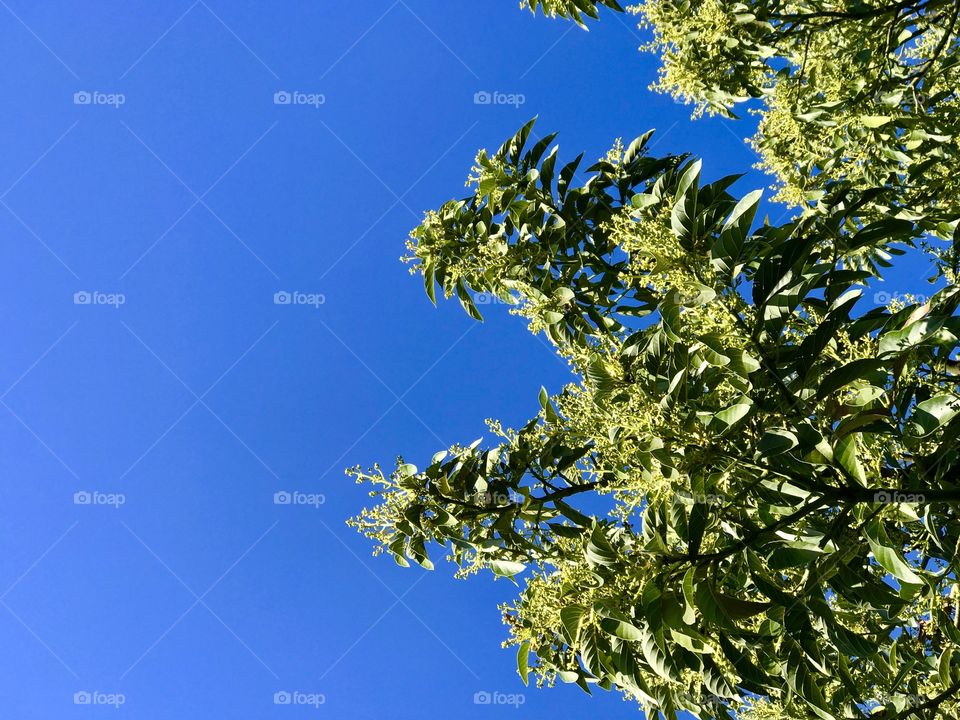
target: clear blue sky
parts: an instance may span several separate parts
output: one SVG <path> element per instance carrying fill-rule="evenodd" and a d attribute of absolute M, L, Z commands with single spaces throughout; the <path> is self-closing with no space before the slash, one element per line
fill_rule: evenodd
<path fill-rule="evenodd" d="M 349 464 L 391 461 L 399 451 L 418 463 L 448 443 L 480 437 L 490 415 L 516 425 L 536 412 L 540 384 L 556 391 L 566 379 L 566 367 L 521 322 L 495 310 L 483 326 L 469 320 L 454 301 L 434 310 L 398 258 L 420 212 L 460 193 L 477 147 L 494 147 L 536 113 L 541 134 L 559 129 L 562 152 L 599 157 L 613 140 L 659 127 L 657 150 L 703 155 L 708 178 L 747 169 L 756 159 L 742 142 L 750 127 L 716 120 L 690 123 L 688 110 L 646 90 L 656 71 L 631 20 L 608 15 L 588 33 L 519 12 L 515 1 L 375 0 L 359 3 L 183 1 L 86 2 L 0 1 L 2 176 L 0 180 L 0 337 L 0 715 L 13 718 L 71 717 L 70 713 L 153 718 L 334 716 L 339 718 L 512 717 L 515 708 L 474 705 L 476 692 L 526 693 L 523 712 L 560 717 L 636 717 L 636 708 L 602 692 L 592 701 L 575 688 L 523 689 L 495 605 L 514 596 L 513 585 L 484 578 L 456 583 L 445 566 L 430 574 L 369 557 L 369 546 L 343 524 L 367 499 L 342 473 Z M 122 708 L 74 706 L 75 692 L 121 695 Z M 324 494 L 320 507 L 273 504 L 275 491 Z M 324 707 L 275 705 L 275 692 L 323 694 Z M 476 92 L 523 94 L 523 105 L 474 104 Z M 295 291 L 316 304 L 275 305 L 274 293 Z M 739 185 L 743 192 L 768 183 L 756 173 Z M 289 105 L 273 102 L 283 92 L 299 93 Z M 74 503 L 82 492 L 95 493 L 92 504 Z"/>

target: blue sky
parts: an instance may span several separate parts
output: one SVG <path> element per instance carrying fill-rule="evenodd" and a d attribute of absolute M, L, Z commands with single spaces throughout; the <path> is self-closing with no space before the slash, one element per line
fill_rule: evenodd
<path fill-rule="evenodd" d="M 449 443 L 480 437 L 488 416 L 516 425 L 536 413 L 539 386 L 558 390 L 567 368 L 519 321 L 493 309 L 483 326 L 469 320 L 454 301 L 433 309 L 398 257 L 421 212 L 461 193 L 476 149 L 497 146 L 531 116 L 539 114 L 538 132 L 560 131 L 561 153 L 599 157 L 614 139 L 659 128 L 655 150 L 703 155 L 707 179 L 747 169 L 756 159 L 742 141 L 750 126 L 715 120 L 690 123 L 688 109 L 647 91 L 656 69 L 630 19 L 608 15 L 588 33 L 518 11 L 514 0 L 497 3 L 408 0 L 353 3 L 182 1 L 164 3 L 0 1 L 2 171 L 0 205 L 3 352 L 0 361 L 0 701 L 4 717 L 41 718 L 105 714 L 143 718 L 271 717 L 418 718 L 452 711 L 460 717 L 513 716 L 515 707 L 475 705 L 475 692 L 525 693 L 524 711 L 568 719 L 602 711 L 606 717 L 636 717 L 636 708 L 602 692 L 592 701 L 575 688 L 523 689 L 495 605 L 513 597 L 514 586 L 486 578 L 456 583 L 443 565 L 432 574 L 369 557 L 369 546 L 343 524 L 367 499 L 342 473 L 348 464 L 391 463 L 397 452 L 418 463 Z M 324 497 L 323 505 L 276 505 L 279 491 Z M 301 701 L 324 699 L 322 707 L 276 705 L 276 692 L 299 692 Z M 474 102 L 484 92 L 524 97 L 514 105 Z M 123 706 L 76 706 L 73 695 L 86 692 L 99 704 L 123 697 Z M 299 293 L 300 304 L 275 304 L 275 293 Z M 755 173 L 738 185 L 745 192 L 768 181 Z"/>

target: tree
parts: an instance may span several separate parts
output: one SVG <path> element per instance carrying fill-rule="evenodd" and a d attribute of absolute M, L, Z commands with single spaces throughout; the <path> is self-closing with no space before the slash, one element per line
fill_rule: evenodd
<path fill-rule="evenodd" d="M 732 117 L 735 106 L 745 104 L 761 119 L 751 143 L 762 159 L 760 166 L 776 177 L 777 199 L 798 207 L 822 197 L 827 183 L 844 179 L 860 190 L 881 186 L 897 189 L 872 211 L 875 218 L 897 214 L 922 223 L 933 236 L 951 241 L 960 209 L 960 155 L 956 132 L 960 124 L 960 23 L 960 5 L 954 0 L 902 0 L 898 2 L 847 2 L 756 0 L 650 0 L 630 8 L 653 37 L 643 48 L 660 55 L 662 64 L 659 80 L 650 87 L 695 105 L 695 114 L 706 112 Z M 525 5 L 560 17 L 597 17 L 600 6 L 621 11 L 611 3 L 582 0 L 557 0 L 545 3 L 531 0 Z"/>
<path fill-rule="evenodd" d="M 584 17 L 595 19 L 599 17 L 599 8 L 604 7 L 610 8 L 619 12 L 625 12 L 616 0 L 523 0 L 521 6 L 529 9 L 535 14 L 539 11 L 549 17 L 556 17 L 569 18 L 585 29 Z"/>
<path fill-rule="evenodd" d="M 732 194 L 735 176 L 704 183 L 700 163 L 686 156 L 648 157 L 649 132 L 625 147 L 618 143 L 577 182 L 582 157 L 561 164 L 553 135 L 534 142 L 532 121 L 493 154 L 479 153 L 471 180 L 472 194 L 427 214 L 407 245 L 430 298 L 457 296 L 469 315 L 481 319 L 472 295 L 494 293 L 552 341 L 577 376 L 558 395 L 540 391 L 540 413 L 517 430 L 490 423 L 497 445 L 457 445 L 436 454 L 422 470 L 400 458 L 394 471 L 352 469 L 357 480 L 370 485 L 375 504 L 350 522 L 399 563 L 432 567 L 429 547 L 443 547 L 463 577 L 484 569 L 524 583 L 517 601 L 503 608 L 522 678 L 620 690 L 652 715 L 689 710 L 701 718 L 790 719 L 956 717 L 960 709 L 960 621 L 956 556 L 960 539 L 960 390 L 957 383 L 960 322 L 956 268 L 940 258 L 941 288 L 928 301 L 901 300 L 865 310 L 861 292 L 884 268 L 863 258 L 894 258 L 928 238 L 939 210 L 880 212 L 902 202 L 904 188 L 898 183 L 833 179 L 785 225 L 754 222 L 761 193 Z M 544 8 L 562 15 L 563 2 Z"/>

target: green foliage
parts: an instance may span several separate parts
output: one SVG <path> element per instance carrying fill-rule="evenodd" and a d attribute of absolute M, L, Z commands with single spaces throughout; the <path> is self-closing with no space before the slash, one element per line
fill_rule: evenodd
<path fill-rule="evenodd" d="M 455 296 L 475 318 L 474 292 L 496 293 L 554 343 L 579 378 L 556 396 L 540 391 L 540 413 L 517 431 L 491 423 L 502 442 L 492 447 L 454 446 L 420 470 L 400 460 L 396 472 L 353 470 L 379 503 L 350 522 L 399 562 L 430 566 L 428 546 L 444 546 L 463 575 L 485 568 L 525 584 L 517 603 L 504 608 L 522 675 L 618 690 L 670 718 L 687 709 L 705 720 L 734 709 L 744 718 L 859 718 L 874 707 L 887 719 L 928 702 L 955 714 L 960 675 L 952 654 L 960 639 L 955 606 L 960 490 L 960 401 L 956 356 L 960 341 L 960 288 L 949 283 L 925 303 L 863 308 L 861 290 L 880 269 L 850 264 L 866 250 L 895 256 L 923 235 L 922 222 L 862 217 L 894 190 L 829 185 L 821 199 L 785 225 L 754 224 L 759 194 L 731 195 L 732 176 L 704 184 L 699 161 L 646 155 L 649 133 L 587 168 L 588 178 L 577 183 L 580 159 L 561 165 L 552 135 L 535 142 L 531 122 L 493 154 L 479 153 L 470 197 L 444 204 L 413 232 L 410 259 L 425 278 L 429 292 Z M 588 510 L 600 494 L 613 509 L 607 517 Z"/>
<path fill-rule="evenodd" d="M 605 7 L 610 8 L 619 12 L 623 12 L 623 8 L 618 4 L 617 0 L 522 0 L 521 7 L 529 9 L 535 14 L 539 11 L 549 17 L 559 17 L 571 19 L 579 25 L 584 28 L 583 16 L 594 19 L 599 18 L 599 7 Z"/>
<path fill-rule="evenodd" d="M 410 238 L 409 256 L 431 300 L 454 297 L 479 321 L 476 293 L 496 295 L 568 360 L 576 379 L 554 397 L 540 389 L 538 414 L 517 430 L 489 421 L 498 443 L 459 445 L 437 453 L 423 470 L 398 458 L 396 471 L 351 470 L 376 501 L 350 522 L 403 566 L 411 560 L 429 569 L 439 547 L 465 576 L 484 569 L 523 586 L 517 601 L 503 607 L 521 678 L 619 690 L 652 716 L 781 720 L 960 716 L 958 545 L 960 541 L 960 289 L 957 285 L 960 202 L 959 4 L 942 0 L 879 2 L 648 0 L 636 8 L 664 65 L 657 86 L 704 111 L 730 116 L 744 102 L 762 116 L 753 145 L 777 180 L 778 198 L 796 206 L 796 216 L 781 226 L 755 222 L 761 193 L 732 194 L 737 175 L 705 183 L 701 164 L 685 156 L 649 157 L 650 132 L 586 168 L 559 159 L 553 135 L 538 139 L 530 122 L 496 152 L 478 154 L 467 197 L 431 211 Z M 860 296 L 902 253 L 920 248 L 935 262 L 940 289 L 928 300 L 869 306 Z M 606 9 L 623 11 L 614 0 L 526 0 L 529 10 L 584 23 Z"/>
<path fill-rule="evenodd" d="M 709 0 L 649 0 L 634 8 L 655 37 L 646 48 L 661 55 L 663 65 L 657 88 L 696 104 L 698 108 L 729 115 L 736 104 L 758 98 L 761 123 L 753 144 L 762 157 L 762 165 L 778 177 L 781 199 L 797 204 L 821 197 L 826 182 L 844 179 L 860 190 L 881 185 L 897 189 L 891 204 L 917 220 L 933 215 L 931 226 L 954 223 L 960 211 L 956 198 L 960 107 L 956 89 L 960 80 L 958 20 L 959 5 L 941 0 L 907 0 L 903 2 L 801 2 Z M 952 238 L 952 226 L 937 229 L 943 237 Z M 886 206 L 877 213 L 890 214 Z"/>
<path fill-rule="evenodd" d="M 630 8 L 653 37 L 643 48 L 661 56 L 661 76 L 652 87 L 695 105 L 697 115 L 705 111 L 731 117 L 736 106 L 745 103 L 760 116 L 759 130 L 751 141 L 765 169 L 775 175 L 779 199 L 799 207 L 822 198 L 828 183 L 844 180 L 859 191 L 881 186 L 895 190 L 869 211 L 873 218 L 897 216 L 922 224 L 927 233 L 952 242 L 960 213 L 960 95 L 960 5 L 950 0 L 904 0 L 900 2 L 828 2 L 813 0 L 785 3 L 775 0 L 648 0 Z M 555 14 L 570 17 L 581 4 L 597 12 L 593 2 L 558 3 Z M 957 263 L 953 249 L 940 245 L 948 265 Z"/>

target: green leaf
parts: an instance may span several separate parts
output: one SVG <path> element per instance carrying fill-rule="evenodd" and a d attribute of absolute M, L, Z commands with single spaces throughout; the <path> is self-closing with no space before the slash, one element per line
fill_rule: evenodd
<path fill-rule="evenodd" d="M 644 635 L 639 629 L 627 621 L 610 617 L 606 617 L 601 620 L 600 627 L 609 634 L 627 641 L 639 641 L 643 639 Z"/>
<path fill-rule="evenodd" d="M 952 671 L 951 664 L 954 648 L 952 645 L 948 645 L 942 652 L 938 662 L 938 672 L 942 687 L 946 690 L 952 686 Z"/>
<path fill-rule="evenodd" d="M 492 560 L 489 564 L 492 571 L 499 576 L 511 578 L 521 572 L 526 568 L 525 564 L 520 562 L 501 560 Z"/>
<path fill-rule="evenodd" d="M 678 645 L 691 652 L 702 655 L 715 653 L 714 649 L 710 644 L 709 639 L 691 627 L 670 628 L 670 634 L 672 638 Z"/>
<path fill-rule="evenodd" d="M 713 244 L 710 251 L 712 265 L 725 275 L 731 278 L 739 272 L 741 258 L 746 240 L 762 195 L 762 191 L 756 190 L 746 195 L 738 202 L 725 222 L 717 239 Z"/>
<path fill-rule="evenodd" d="M 687 539 L 688 552 L 693 556 L 698 555 L 707 523 L 707 504 L 704 502 L 695 502 L 690 511 L 687 524 L 688 528 Z"/>
<path fill-rule="evenodd" d="M 479 321 L 483 321 L 483 317 L 478 310 L 474 302 L 462 281 L 457 283 L 456 288 L 456 293 L 460 301 L 462 306 L 471 317 Z"/>
<path fill-rule="evenodd" d="M 647 627 L 640 628 L 642 637 L 640 644 L 643 656 L 647 663 L 656 674 L 669 681 L 677 681 L 680 677 L 657 635 Z"/>
<path fill-rule="evenodd" d="M 432 258 L 424 264 L 423 273 L 425 291 L 432 304 L 436 306 L 436 263 Z"/>
<path fill-rule="evenodd" d="M 425 548 L 424 540 L 422 536 L 416 536 L 411 538 L 407 546 L 407 555 L 425 569 L 430 570 L 434 570 L 434 566 L 428 557 Z"/>
<path fill-rule="evenodd" d="M 602 525 L 598 524 L 594 528 L 585 549 L 586 558 L 591 565 L 598 566 L 612 566 L 617 564 L 618 560 L 617 554 L 608 539 Z"/>
<path fill-rule="evenodd" d="M 529 664 L 530 642 L 531 641 L 527 640 L 520 644 L 517 655 L 517 663 L 518 673 L 522 680 L 525 686 L 528 685 L 529 671 L 530 673 Z"/>
<path fill-rule="evenodd" d="M 696 621 L 696 613 L 695 584 L 696 568 L 690 567 L 685 574 L 682 583 L 682 588 L 685 605 L 683 616 L 683 622 L 688 625 L 693 625 Z"/>
<path fill-rule="evenodd" d="M 928 436 L 947 423 L 960 412 L 960 399 L 955 395 L 947 393 L 942 393 L 919 403 L 914 409 L 910 419 L 910 430 L 912 434 L 921 437 Z"/>
<path fill-rule="evenodd" d="M 825 377 L 821 382 L 815 397 L 817 402 L 835 394 L 840 389 L 857 380 L 865 379 L 871 374 L 884 367 L 884 361 L 876 358 L 867 358 L 852 361 L 844 364 Z"/>
<path fill-rule="evenodd" d="M 915 574 L 904 559 L 899 550 L 895 548 L 886 535 L 879 520 L 875 519 L 865 527 L 865 534 L 872 553 L 881 567 L 902 583 L 907 585 L 922 586 L 923 582 L 922 578 Z"/>
<path fill-rule="evenodd" d="M 729 368 L 745 379 L 749 377 L 752 373 L 756 372 L 761 368 L 761 364 L 745 350 L 727 350 L 726 356 L 730 358 L 730 363 Z"/>
<path fill-rule="evenodd" d="M 552 404 L 549 394 L 542 386 L 539 395 L 539 401 L 541 406 L 544 411 L 546 420 L 549 423 L 560 423 L 560 418 Z"/>
<path fill-rule="evenodd" d="M 567 634 L 568 641 L 573 645 L 577 643 L 579 638 L 581 625 L 584 617 L 588 611 L 585 607 L 578 605 L 570 605 L 561 608 L 560 613 L 561 622 Z"/>
<path fill-rule="evenodd" d="M 741 401 L 717 413 L 710 425 L 713 428 L 722 433 L 726 431 L 739 422 L 748 415 L 753 406 L 752 401 L 745 397 Z"/>
<path fill-rule="evenodd" d="M 849 433 L 836 442 L 833 449 L 834 461 L 847 475 L 862 485 L 866 485 L 867 480 L 865 471 L 858 457 L 858 447 L 857 443 L 858 433 Z"/>
<path fill-rule="evenodd" d="M 636 209 L 641 210 L 654 205 L 660 202 L 660 199 L 649 193 L 640 193 L 634 195 L 631 200 L 631 205 Z"/>
<path fill-rule="evenodd" d="M 843 652 L 853 657 L 859 657 L 864 658 L 872 655 L 878 650 L 878 645 L 864 638 L 859 634 L 851 631 L 840 625 L 832 627 L 831 636 L 839 649 Z"/>
<path fill-rule="evenodd" d="M 783 547 L 779 547 L 771 553 L 768 561 L 768 565 L 770 569 L 778 570 L 793 567 L 804 567 L 808 566 L 819 556 L 824 554 L 823 550 L 807 548 Z"/>
<path fill-rule="evenodd" d="M 618 381 L 606 366 L 601 359 L 596 359 L 591 362 L 586 371 L 586 375 L 594 387 L 594 391 L 595 399 L 599 401 L 612 393 L 618 386 Z"/>
<path fill-rule="evenodd" d="M 762 190 L 757 189 L 742 197 L 734 207 L 721 229 L 721 233 L 726 232 L 736 231 L 741 243 L 746 237 L 754 217 L 762 195 Z"/>
<path fill-rule="evenodd" d="M 731 619 L 737 621 L 749 618 L 764 612 L 771 606 L 772 603 L 744 600 L 728 596 L 715 592 L 714 597 L 726 616 Z"/>
<path fill-rule="evenodd" d="M 721 627 L 729 626 L 731 621 L 735 622 L 749 618 L 766 611 L 772 605 L 769 603 L 745 600 L 728 596 L 717 591 L 707 580 L 697 583 L 694 594 L 697 606 L 704 618 Z"/>
<path fill-rule="evenodd" d="M 778 455 L 791 450 L 799 444 L 797 437 L 792 431 L 784 428 L 774 428 L 765 432 L 761 438 L 757 446 L 760 453 L 767 457 Z"/>
<path fill-rule="evenodd" d="M 726 678 L 718 666 L 709 659 L 705 659 L 703 669 L 703 676 L 704 684 L 709 691 L 715 696 L 719 698 L 739 698 L 732 684 Z"/>
<path fill-rule="evenodd" d="M 870 246 L 884 246 L 893 242 L 906 240 L 915 234 L 916 224 L 910 220 L 886 217 L 868 225 L 854 235 L 846 245 L 850 250 Z"/>
<path fill-rule="evenodd" d="M 699 160 L 689 164 L 681 176 L 675 193 L 673 206 L 671 212 L 671 228 L 683 247 L 687 247 L 690 242 L 696 240 L 697 228 L 699 181 L 702 164 Z"/>
<path fill-rule="evenodd" d="M 633 140 L 624 152 L 623 163 L 627 166 L 644 155 L 646 145 L 653 134 L 654 130 L 650 130 Z"/>
<path fill-rule="evenodd" d="M 889 116 L 877 115 L 866 115 L 861 117 L 861 123 L 868 128 L 878 128 L 889 123 L 893 119 Z"/>

